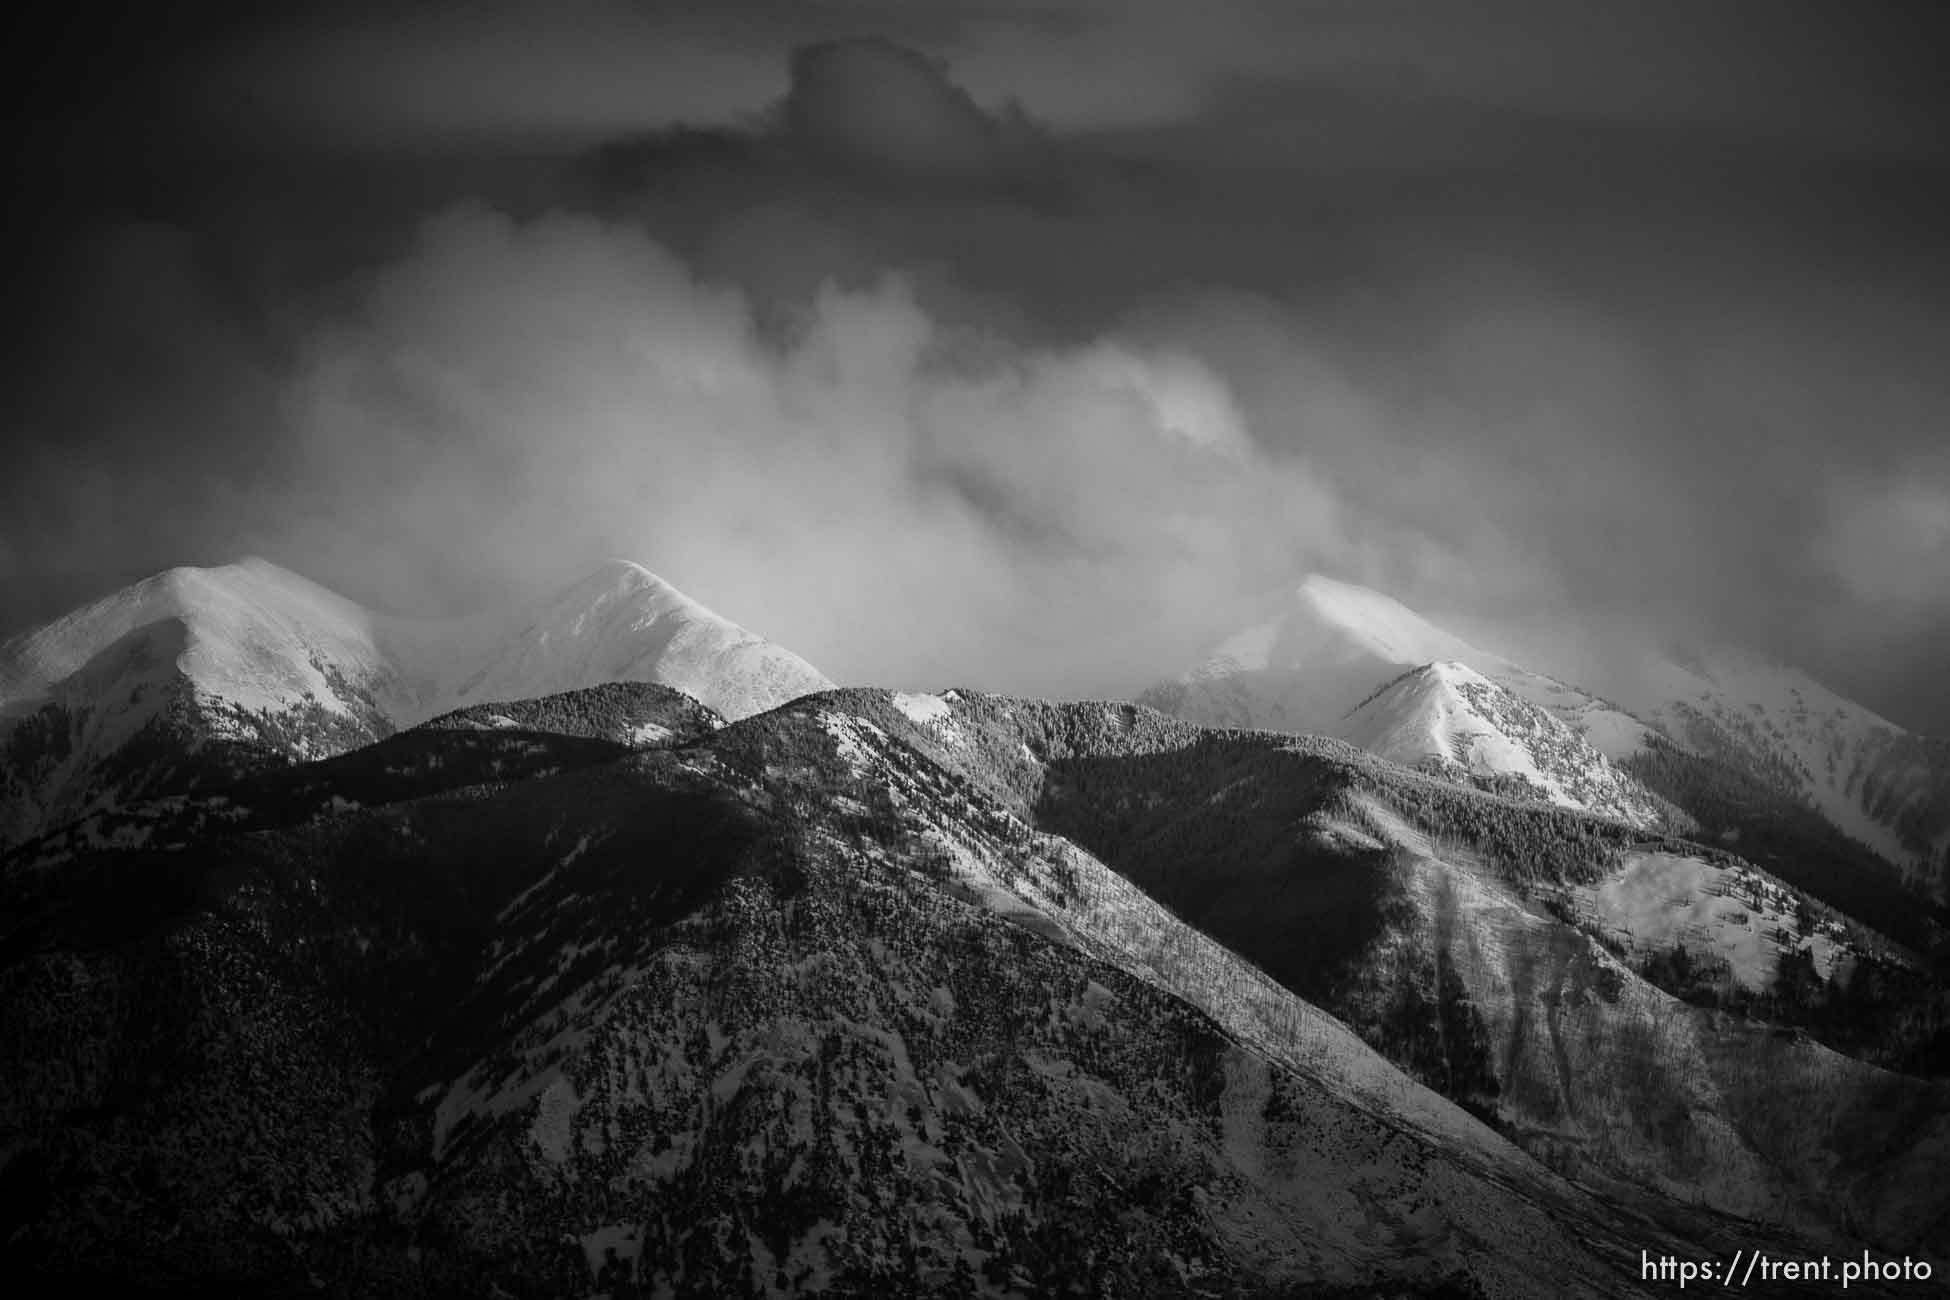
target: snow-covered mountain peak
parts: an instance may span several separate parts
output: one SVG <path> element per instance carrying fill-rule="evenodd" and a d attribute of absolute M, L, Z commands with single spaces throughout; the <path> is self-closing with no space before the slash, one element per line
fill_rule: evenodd
<path fill-rule="evenodd" d="M 507 625 L 505 636 L 530 637 L 542 643 L 591 637 L 612 629 L 641 630 L 668 618 L 713 617 L 710 612 L 639 564 L 613 560 L 582 578 L 504 614 Z"/>
<path fill-rule="evenodd" d="M 1352 711 L 1334 731 L 1339 738 L 1402 765 L 1492 781 L 1565 807 L 1590 811 L 1641 826 L 1654 826 L 1663 818 L 1658 802 L 1634 779 L 1615 766 L 1565 722 L 1460 661 L 1433 662 L 1400 675 Z"/>
<path fill-rule="evenodd" d="M 1333 735 L 1348 712 L 1405 671 L 1429 664 L 1446 664 L 1468 669 L 1560 717 L 1613 758 L 1634 751 L 1648 728 L 1599 698 L 1476 647 L 1381 592 L 1315 574 L 1301 582 L 1275 618 L 1223 639 L 1209 656 L 1178 679 L 1146 692 L 1141 701 L 1201 724 Z"/>
<path fill-rule="evenodd" d="M 1452 687 L 1477 686 L 1494 689 L 1494 683 L 1465 663 L 1455 660 L 1433 661 L 1422 670 L 1429 678 Z"/>
<path fill-rule="evenodd" d="M 582 578 L 571 583 L 549 598 L 549 604 L 565 606 L 588 606 L 622 600 L 652 600 L 671 607 L 686 605 L 704 609 L 644 565 L 623 558 L 610 558 Z"/>
<path fill-rule="evenodd" d="M 374 669 L 385 657 L 377 642 L 377 620 L 369 611 L 317 584 L 261 559 L 221 566 L 173 568 L 104 597 L 0 646 L 0 713 L 28 711 L 62 694 L 62 686 L 82 678 L 97 686 L 100 673 L 83 673 L 90 663 L 135 639 L 156 643 L 173 638 L 175 652 L 168 662 L 143 661 L 143 673 L 152 679 L 178 670 L 197 687 L 247 709 L 279 708 L 310 696 L 331 709 L 336 704 L 322 665 L 328 662 L 348 674 Z M 174 625 L 180 631 L 164 634 L 162 625 Z"/>
<path fill-rule="evenodd" d="M 804 660 L 690 598 L 643 566 L 624 560 L 610 560 L 586 577 L 515 611 L 465 673 L 440 691 L 445 708 L 488 700 L 528 698 L 618 679 L 653 681 L 682 690 L 731 719 L 761 712 L 804 694 L 828 688 L 833 684 Z"/>

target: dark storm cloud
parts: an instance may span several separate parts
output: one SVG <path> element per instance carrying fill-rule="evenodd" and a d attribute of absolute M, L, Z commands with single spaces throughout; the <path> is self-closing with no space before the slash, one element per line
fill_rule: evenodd
<path fill-rule="evenodd" d="M 824 42 L 799 49 L 793 54 L 791 86 L 778 111 L 777 129 L 790 141 L 838 167 L 903 177 L 1003 186 L 1044 166 L 1044 140 L 1020 114 L 998 115 L 986 111 L 949 79 L 945 65 L 888 41 Z"/>
<path fill-rule="evenodd" d="M 148 76 L 186 121 L 243 101 L 261 110 L 249 129 L 173 141 L 181 178 L 138 222 L 96 222 L 33 315 L 37 384 L 18 387 L 0 566 L 18 593 L 47 577 L 260 551 L 382 603 L 469 603 L 623 552 L 848 677 L 1075 692 L 1128 689 L 1187 654 L 1258 594 L 1318 566 L 1560 646 L 1569 671 L 1612 635 L 1741 638 L 1784 653 L 1891 715 L 1950 731 L 1930 652 L 1946 629 L 1950 316 L 1937 101 L 1914 9 L 1843 23 L 1832 6 L 1644 3 L 1597 13 L 1505 0 L 1479 10 L 1432 4 L 735 6 L 735 12 L 614 4 L 328 9 L 300 19 L 236 21 L 177 44 Z M 258 159 L 279 141 L 277 168 L 211 166 L 228 148 Z"/>
<path fill-rule="evenodd" d="M 918 302 L 909 277 L 863 257 L 838 279 L 765 294 L 772 320 L 762 329 L 746 287 L 698 276 L 639 220 L 555 211 L 522 218 L 473 201 L 443 208 L 301 328 L 278 377 L 273 471 L 259 474 L 177 420 L 150 419 L 139 441 L 167 471 L 145 481 L 161 500 L 185 503 L 171 524 L 203 550 L 215 534 L 383 602 L 414 607 L 536 583 L 610 552 L 642 557 L 697 594 L 776 634 L 844 677 L 908 682 L 974 676 L 1042 690 L 1082 689 L 1123 668 L 1131 629 L 1177 657 L 1230 616 L 1227 600 L 1281 576 L 1275 561 L 1334 533 L 1338 507 L 1297 458 L 1260 458 L 1219 377 L 1179 348 L 1089 332 L 1061 346 L 1026 343 L 987 321 L 953 276 L 929 281 L 958 304 L 952 313 Z M 821 192 L 837 200 L 836 244 L 860 210 L 948 213 L 992 201 L 1009 210 L 1017 181 L 1044 168 L 1040 134 L 1019 117 L 977 110 L 934 63 L 881 43 L 802 50 L 790 94 L 770 108 L 757 135 L 702 152 L 736 160 L 767 193 Z M 64 458 L 49 435 L 36 441 L 33 479 L 62 476 L 100 505 L 67 537 L 54 515 L 25 530 L 14 562 L 23 570 L 98 550 L 103 568 L 134 539 L 114 511 L 131 496 L 126 445 L 99 439 Z M 158 311 L 131 323 L 163 348 L 172 312 L 208 313 L 212 282 L 151 276 Z M 74 311 L 90 327 L 147 287 L 124 278 Z M 789 216 L 776 245 L 801 266 L 827 248 Z M 76 428 L 100 422 L 60 385 L 40 409 Z M 180 363 L 129 385 L 128 407 L 146 407 L 164 376 L 196 373 Z M 740 215 L 686 195 L 711 229 Z"/>

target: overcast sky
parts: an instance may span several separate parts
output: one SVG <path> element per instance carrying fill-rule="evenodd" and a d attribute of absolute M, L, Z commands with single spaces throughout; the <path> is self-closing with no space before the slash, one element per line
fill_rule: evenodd
<path fill-rule="evenodd" d="M 0 453 L 0 632 L 163 567 L 261 554 L 377 606 L 448 613 L 505 599 L 623 554 L 847 680 L 1072 694 L 1124 693 L 1171 671 L 1313 569 L 1379 586 L 1482 637 L 1547 646 L 1557 669 L 1625 641 L 1739 641 L 1795 662 L 1901 723 L 1950 735 L 1950 211 L 1940 5 L 1735 0 L 1289 0 L 1283 4 L 1050 3 L 349 3 L 146 11 L 64 7 L 58 39 L 9 40 L 16 187 Z"/>

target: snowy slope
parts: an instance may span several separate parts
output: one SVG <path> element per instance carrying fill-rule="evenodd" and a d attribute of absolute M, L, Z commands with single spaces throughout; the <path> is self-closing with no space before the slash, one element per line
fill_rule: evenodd
<path fill-rule="evenodd" d="M 1814 808 L 1833 825 L 1905 871 L 1923 890 L 1943 897 L 1950 882 L 1950 744 L 1912 735 L 1791 668 L 1727 647 L 1683 655 L 1615 646 L 1601 677 L 1573 685 L 1475 647 L 1382 593 L 1313 575 L 1301 584 L 1277 617 L 1234 635 L 1182 677 L 1144 693 L 1141 701 L 1200 724 L 1337 736 L 1412 760 L 1445 756 L 1411 725 L 1407 734 L 1390 718 L 1351 719 L 1350 713 L 1407 671 L 1442 662 L 1464 666 L 1503 691 L 1550 714 L 1613 764 L 1634 756 L 1655 736 L 1754 776 Z M 1524 759 L 1507 749 L 1491 745 L 1460 763 L 1481 775 L 1507 760 L 1509 774 L 1531 778 Z M 1415 703 L 1394 700 L 1393 709 L 1434 708 L 1432 682 Z"/>
<path fill-rule="evenodd" d="M 672 686 L 733 719 L 759 712 L 831 684 L 803 660 L 691 600 L 641 566 L 614 560 L 564 590 L 514 610 L 445 621 L 378 614 L 265 560 L 249 559 L 219 568 L 177 568 L 124 589 L 0 646 L 0 847 L 44 828 L 182 782 L 191 757 L 230 768 L 337 754 L 463 705 L 543 696 L 611 681 L 643 681 Z"/>
<path fill-rule="evenodd" d="M 1832 691 L 1799 670 L 1738 649 L 1717 647 L 1680 656 L 1647 651 L 1633 672 L 1609 687 L 1681 745 L 1734 765 L 1780 789 L 1804 798 L 1839 829 L 1934 888 L 1928 864 L 1942 863 L 1950 844 L 1950 819 L 1943 815 L 1950 798 L 1950 753 Z"/>
<path fill-rule="evenodd" d="M 1484 1070 L 1495 1082 L 1478 1093 L 1522 1146 L 1595 1187 L 1613 1178 L 1658 1188 L 1749 1221 L 1854 1231 L 1872 1215 L 1891 1239 L 1924 1240 L 1940 1235 L 1943 1210 L 1934 1173 L 1950 1146 L 1942 1084 L 1875 1068 L 1787 1028 L 1682 1002 L 1640 975 L 1649 956 L 1682 943 L 1702 969 L 1722 963 L 1726 981 L 1749 989 L 1770 981 L 1784 953 L 1804 950 L 1823 974 L 1855 960 L 1839 929 L 1824 922 L 1808 934 L 1797 933 L 1793 894 L 1760 872 L 1685 855 L 1631 854 L 1603 879 L 1570 892 L 1582 929 L 1551 915 L 1457 845 L 1440 845 L 1387 808 L 1385 796 L 1357 801 L 1357 812 L 1407 856 L 1395 918 L 1328 1008 L 1353 1025 L 1386 1033 L 1417 1000 L 1403 988 L 1425 978 L 1438 1005 L 1449 978 L 1456 1009 L 1442 1072 L 1454 1077 Z M 1902 1132 L 1876 1153 L 1901 1164 L 1866 1175 L 1860 1131 Z M 1592 928 L 1616 945 L 1611 952 L 1591 937 Z"/>
<path fill-rule="evenodd" d="M 1798 926 L 1795 893 L 1748 865 L 1736 861 L 1712 862 L 1696 855 L 1632 853 L 1617 871 L 1594 884 L 1580 885 L 1571 891 L 1580 916 L 1614 937 L 1631 956 L 1638 957 L 1684 945 L 1692 954 L 1725 961 L 1729 977 L 1752 991 L 1763 991 L 1773 982 L 1781 952 L 1805 946 L 1822 978 L 1832 977 L 1847 958 L 1847 932 L 1839 922 L 1825 919 Z"/>
<path fill-rule="evenodd" d="M 1660 806 L 1637 781 L 1614 765 L 1565 722 L 1458 661 L 1440 661 L 1409 671 L 1377 692 L 1334 727 L 1331 733 L 1375 754 L 1407 766 L 1492 778 L 1516 778 L 1552 804 L 1607 815 L 1640 826 L 1654 826 L 1662 819 Z"/>

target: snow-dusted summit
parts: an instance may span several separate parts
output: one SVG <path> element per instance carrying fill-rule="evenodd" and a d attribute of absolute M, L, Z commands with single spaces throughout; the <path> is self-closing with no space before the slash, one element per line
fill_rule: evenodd
<path fill-rule="evenodd" d="M 1444 661 L 1464 664 L 1522 698 L 1559 716 L 1608 756 L 1619 757 L 1634 751 L 1648 730 L 1644 724 L 1594 695 L 1475 647 L 1388 596 L 1364 587 L 1313 574 L 1297 587 L 1290 602 L 1272 618 L 1226 639 L 1207 659 L 1174 682 L 1152 689 L 1143 700 L 1202 724 L 1330 734 L 1355 706 L 1407 669 Z"/>
<path fill-rule="evenodd" d="M 714 613 L 640 565 L 616 559 L 569 588 L 483 626 L 487 634 L 462 661 L 469 665 L 465 674 L 434 678 L 439 702 L 429 713 L 487 700 L 526 699 L 613 681 L 647 681 L 677 688 L 732 720 L 761 712 L 833 684 L 799 656 Z"/>
<path fill-rule="evenodd" d="M 1650 825 L 1654 800 L 1609 760 L 1635 752 L 1649 730 L 1643 723 L 1592 694 L 1479 649 L 1378 591 L 1316 575 L 1306 578 L 1279 615 L 1233 636 L 1183 677 L 1145 692 L 1140 701 L 1205 725 L 1336 736 L 1414 765 L 1425 760 L 1452 762 L 1476 775 L 1523 777 L 1555 801 Z M 1452 753 L 1464 732 L 1480 739 Z M 1443 667 L 1411 678 L 1404 673 Z M 1554 774 L 1537 782 L 1546 767 Z"/>
<path fill-rule="evenodd" d="M 175 568 L 139 582 L 0 644 L 0 718 L 13 719 L 51 702 L 87 704 L 123 688 L 162 687 L 178 677 L 242 710 L 283 709 L 309 697 L 334 710 L 348 706 L 331 677 L 369 684 L 385 678 L 394 658 L 382 641 L 382 618 L 317 584 L 263 560 L 253 558 L 218 568 Z"/>
<path fill-rule="evenodd" d="M 1333 729 L 1336 736 L 1389 760 L 1425 770 L 1521 783 L 1520 788 L 1559 806 L 1598 813 L 1641 826 L 1657 825 L 1663 813 L 1659 803 L 1633 778 L 1616 767 L 1567 723 L 1462 663 L 1450 660 L 1435 662 L 1402 674 L 1352 711 Z"/>
<path fill-rule="evenodd" d="M 302 760 L 342 752 L 457 707 L 499 700 L 524 699 L 615 681 L 653 681 L 685 692 L 730 719 L 757 713 L 832 684 L 803 659 L 709 610 L 637 564 L 615 560 L 563 590 L 515 609 L 444 621 L 379 614 L 267 561 L 254 558 L 216 568 L 172 568 L 0 644 L 0 847 L 44 828 L 180 780 L 193 765 L 223 773 L 272 761 Z"/>

